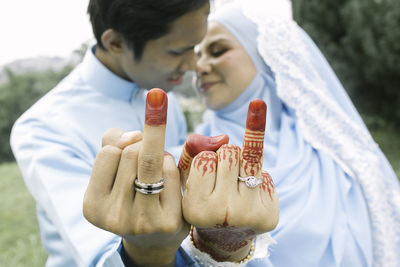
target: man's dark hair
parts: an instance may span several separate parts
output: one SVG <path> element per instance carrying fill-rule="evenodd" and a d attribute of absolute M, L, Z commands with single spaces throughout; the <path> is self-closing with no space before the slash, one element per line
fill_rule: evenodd
<path fill-rule="evenodd" d="M 105 49 L 101 41 L 101 35 L 108 29 L 112 29 L 118 33 L 127 43 L 129 47 L 133 48 L 136 60 L 140 60 L 146 43 L 151 40 L 157 39 L 168 33 L 172 24 L 175 20 L 189 12 L 196 10 L 204 6 L 210 0 L 90 0 L 88 8 L 88 12 L 92 26 L 93 31 L 99 48 Z"/>

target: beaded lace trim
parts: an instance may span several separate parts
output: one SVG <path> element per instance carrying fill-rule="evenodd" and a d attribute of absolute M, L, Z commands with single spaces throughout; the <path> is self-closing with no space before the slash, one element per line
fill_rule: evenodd
<path fill-rule="evenodd" d="M 276 243 L 272 238 L 269 233 L 264 233 L 266 234 L 257 235 L 255 242 L 255 247 L 253 255 L 249 260 L 243 263 L 227 262 L 218 262 L 212 259 L 208 254 L 201 251 L 196 248 L 191 242 L 189 236 L 183 241 L 182 246 L 188 254 L 192 256 L 198 262 L 199 266 L 220 267 L 239 267 L 244 266 L 248 263 L 255 259 L 261 259 L 266 257 L 269 255 L 268 251 L 269 245 Z"/>

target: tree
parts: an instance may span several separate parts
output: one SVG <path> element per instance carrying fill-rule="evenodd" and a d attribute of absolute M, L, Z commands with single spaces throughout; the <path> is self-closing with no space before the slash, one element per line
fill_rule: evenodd
<path fill-rule="evenodd" d="M 50 70 L 37 73 L 31 73 L 19 75 L 15 75 L 11 70 L 7 69 L 6 70 L 8 81 L 0 86 L 0 142 L 2 145 L 0 148 L 0 162 L 13 160 L 11 149 L 9 143 L 10 134 L 12 126 L 18 117 L 42 96 L 52 88 L 73 69 L 70 65 L 61 70 L 62 71 L 57 72 Z"/>
<path fill-rule="evenodd" d="M 400 68 L 400 1 L 396 0 L 293 0 L 294 18 L 310 35 L 325 55 L 360 111 L 365 114 L 379 116 L 400 126 Z"/>

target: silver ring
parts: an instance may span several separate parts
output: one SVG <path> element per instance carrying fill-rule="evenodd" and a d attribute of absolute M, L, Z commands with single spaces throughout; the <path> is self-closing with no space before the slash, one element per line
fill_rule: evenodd
<path fill-rule="evenodd" d="M 164 178 L 160 178 L 162 179 L 158 182 L 156 183 L 145 183 L 141 182 L 136 178 L 134 183 L 134 187 L 136 191 L 141 193 L 144 194 L 159 194 L 164 188 Z"/>
<path fill-rule="evenodd" d="M 163 187 L 159 187 L 159 189 L 150 190 L 139 188 L 135 186 L 135 190 L 140 193 L 148 195 L 151 194 L 158 194 L 164 189 Z"/>
<path fill-rule="evenodd" d="M 241 181 L 245 182 L 246 186 L 250 188 L 255 188 L 261 184 L 262 184 L 263 180 L 259 178 L 254 177 L 256 176 L 252 176 L 242 177 L 238 176 L 238 179 Z"/>
<path fill-rule="evenodd" d="M 158 182 L 156 183 L 144 183 L 139 181 L 138 178 L 136 178 L 134 184 L 135 182 L 135 187 L 142 188 L 142 189 L 151 190 L 161 187 L 163 187 L 164 181 L 165 181 L 164 178 L 160 178 L 162 179 Z"/>

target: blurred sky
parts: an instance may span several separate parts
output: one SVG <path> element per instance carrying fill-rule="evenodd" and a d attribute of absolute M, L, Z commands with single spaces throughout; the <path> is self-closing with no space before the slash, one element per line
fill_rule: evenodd
<path fill-rule="evenodd" d="M 86 12 L 88 0 L 0 0 L 0 65 L 10 62 L 16 59 L 40 56 L 55 56 L 68 57 L 74 49 L 79 48 L 81 44 L 93 39 L 93 35 L 91 29 L 88 16 Z"/>

